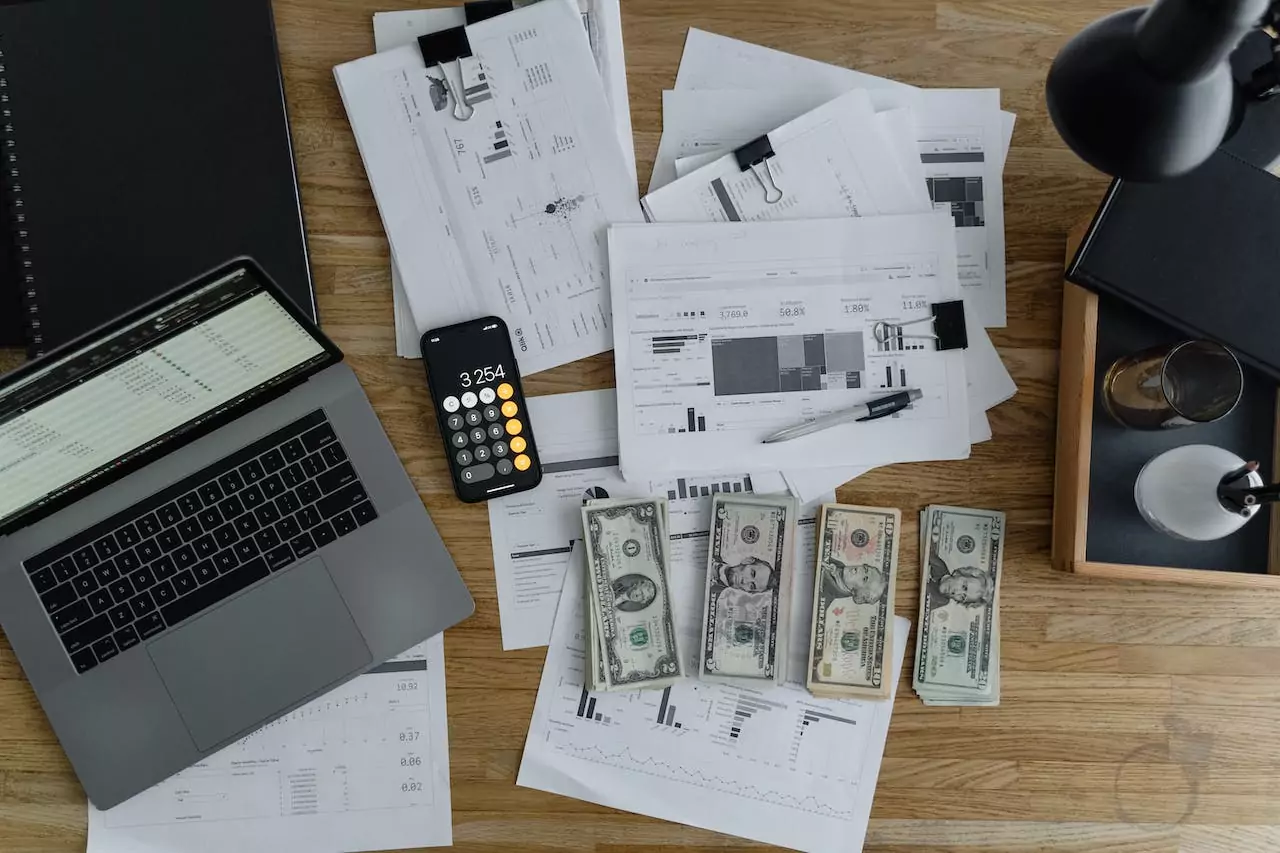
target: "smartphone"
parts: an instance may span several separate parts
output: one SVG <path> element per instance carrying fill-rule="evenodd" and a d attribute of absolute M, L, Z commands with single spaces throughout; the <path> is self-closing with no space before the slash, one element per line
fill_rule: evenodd
<path fill-rule="evenodd" d="M 429 388 L 457 496 L 464 502 L 473 503 L 534 488 L 541 482 L 542 476 L 535 440 L 507 326 L 500 318 L 491 316 L 428 331 L 420 341 Z"/>

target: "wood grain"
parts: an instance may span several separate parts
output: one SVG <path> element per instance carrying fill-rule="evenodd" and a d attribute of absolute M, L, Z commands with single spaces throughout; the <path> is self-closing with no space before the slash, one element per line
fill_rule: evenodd
<path fill-rule="evenodd" d="M 840 490 L 841 500 L 900 507 L 909 520 L 927 502 L 1000 508 L 1010 514 L 1003 610 L 1003 704 L 999 709 L 925 708 L 901 686 L 866 845 L 868 853 L 1258 853 L 1280 849 L 1276 702 L 1280 700 L 1280 592 L 1115 582 L 1055 571 L 1050 564 L 1063 255 L 1067 230 L 1090 215 L 1108 183 L 1065 149 L 1048 120 L 1042 92 L 1046 71 L 1060 45 L 1086 23 L 1118 8 L 1114 0 L 698 0 L 622 0 L 637 157 L 645 184 L 661 131 L 661 91 L 673 85 L 687 27 L 694 26 L 920 85 L 1001 87 L 1004 106 L 1019 115 L 1005 180 L 1009 324 L 991 335 L 1020 388 L 1016 398 L 991 412 L 994 438 L 965 461 L 894 466 L 873 472 Z M 386 241 L 332 77 L 333 65 L 371 52 L 373 12 L 417 6 L 416 0 L 275 0 L 280 45 L 323 326 L 345 350 L 478 602 L 477 615 L 446 635 L 455 840 L 459 851 L 626 853 L 760 850 L 759 845 L 514 787 L 543 657 L 541 650 L 502 654 L 485 508 L 458 504 L 450 490 L 419 364 L 395 358 Z M 0 641 L 0 849 L 8 853 L 77 853 L 85 848 L 84 798 L 7 645 Z M 612 385 L 612 357 L 603 355 L 530 378 L 528 393 L 545 394 Z M 897 603 L 899 614 L 915 619 L 919 583 L 912 521 L 908 522 Z M 18 364 L 18 355 L 0 353 L 0 371 Z"/>

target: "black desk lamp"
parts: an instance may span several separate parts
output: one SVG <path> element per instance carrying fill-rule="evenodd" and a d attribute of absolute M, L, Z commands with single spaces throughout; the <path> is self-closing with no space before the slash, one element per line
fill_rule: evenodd
<path fill-rule="evenodd" d="M 1239 122 L 1248 99 L 1268 98 L 1280 91 L 1280 44 L 1274 41 L 1280 21 L 1280 0 L 1159 0 L 1151 7 L 1126 10 L 1096 21 L 1071 40 L 1059 53 L 1047 77 L 1046 96 L 1049 113 L 1061 136 L 1079 157 L 1102 171 L 1128 180 L 1155 181 L 1182 175 L 1206 161 Z M 1229 63 L 1233 51 L 1255 27 L 1264 27 L 1273 38 L 1271 60 L 1255 72 L 1251 84 L 1237 88 Z"/>

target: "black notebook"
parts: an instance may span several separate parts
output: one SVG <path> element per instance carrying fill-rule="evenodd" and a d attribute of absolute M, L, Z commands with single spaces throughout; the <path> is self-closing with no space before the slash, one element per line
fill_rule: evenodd
<path fill-rule="evenodd" d="M 33 355 L 57 346 L 237 255 L 251 255 L 312 318 L 315 306 L 270 2 L 266 0 L 0 0 L 0 92 L 5 97 L 0 132 L 4 171 L 0 175 L 0 223 L 9 225 L 10 259 L 0 283 L 0 313 L 19 309 Z M 15 287 L 23 304 L 11 303 Z"/>
<path fill-rule="evenodd" d="M 1203 165 L 1184 177 L 1158 183 L 1113 182 L 1066 277 L 1082 287 L 1119 298 L 1190 336 L 1213 339 L 1231 348 L 1238 356 L 1275 380 L 1280 380 L 1280 333 L 1276 330 L 1280 311 L 1280 179 L 1221 149 Z"/>

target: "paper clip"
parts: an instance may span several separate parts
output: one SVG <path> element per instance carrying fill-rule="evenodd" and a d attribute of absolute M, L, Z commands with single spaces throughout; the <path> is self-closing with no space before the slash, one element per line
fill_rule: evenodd
<path fill-rule="evenodd" d="M 454 102 L 453 115 L 456 120 L 467 121 L 474 115 L 475 109 L 467 100 L 465 83 L 463 78 L 462 59 L 471 57 L 472 53 L 464 26 L 450 29 L 422 36 L 417 39 L 426 65 L 435 65 L 442 78 L 441 83 Z M 456 87 L 448 75 L 447 67 L 451 63 L 457 72 L 458 81 Z"/>
<path fill-rule="evenodd" d="M 936 342 L 936 349 L 940 351 L 968 348 L 967 330 L 962 299 L 932 304 L 930 316 L 899 323 L 877 321 L 873 326 L 873 336 L 877 342 L 893 350 L 912 349 L 903 343 L 908 340 L 932 340 Z M 934 334 L 904 334 L 903 328 L 923 323 L 931 324 Z"/>
<path fill-rule="evenodd" d="M 767 135 L 758 138 L 735 150 L 735 154 L 740 170 L 745 171 L 749 169 L 757 178 L 765 192 L 765 202 L 771 205 L 782 200 L 784 196 L 773 173 L 770 161 L 775 155 Z"/>

